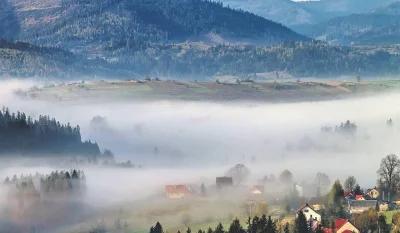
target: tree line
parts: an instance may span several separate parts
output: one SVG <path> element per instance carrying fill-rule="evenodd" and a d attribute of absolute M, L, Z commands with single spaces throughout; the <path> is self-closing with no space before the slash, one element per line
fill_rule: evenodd
<path fill-rule="evenodd" d="M 40 156 L 55 155 L 66 155 L 95 156 L 101 155 L 99 147 L 97 143 L 89 141 L 82 141 L 79 126 L 72 127 L 70 123 L 64 124 L 61 123 L 54 118 L 40 115 L 38 119 L 33 119 L 22 112 L 13 113 L 7 108 L 3 107 L 0 111 L 0 155 L 30 155 Z"/>
<path fill-rule="evenodd" d="M 16 194 L 36 193 L 40 195 L 40 196 L 55 193 L 55 194 L 66 193 L 70 193 L 73 191 L 84 191 L 86 188 L 86 177 L 83 171 L 74 169 L 70 171 L 53 171 L 49 174 L 43 174 L 37 173 L 34 175 L 31 174 L 27 175 L 22 175 L 18 178 L 15 174 L 12 178 L 6 177 L 3 184 L 11 188 L 11 191 L 17 191 Z"/>

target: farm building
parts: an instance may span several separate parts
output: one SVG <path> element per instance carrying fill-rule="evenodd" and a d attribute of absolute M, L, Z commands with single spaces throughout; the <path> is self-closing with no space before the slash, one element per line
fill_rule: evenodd
<path fill-rule="evenodd" d="M 228 187 L 233 187 L 233 179 L 232 177 L 228 177 L 224 176 L 226 177 L 217 177 L 216 180 L 216 185 L 218 189 L 220 189 Z"/>
<path fill-rule="evenodd" d="M 165 188 L 166 194 L 168 198 L 174 199 L 185 198 L 189 198 L 193 196 L 192 189 L 187 185 L 166 185 Z"/>
<path fill-rule="evenodd" d="M 350 214 L 359 213 L 361 213 L 371 208 L 378 210 L 378 204 L 377 200 L 350 200 L 349 203 L 349 208 Z"/>

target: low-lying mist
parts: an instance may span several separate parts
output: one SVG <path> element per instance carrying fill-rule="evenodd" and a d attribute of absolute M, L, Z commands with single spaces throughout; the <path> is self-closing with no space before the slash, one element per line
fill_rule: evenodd
<path fill-rule="evenodd" d="M 326 172 L 332 179 L 344 179 L 350 175 L 356 176 L 361 186 L 366 188 L 376 185 L 376 174 L 381 158 L 390 153 L 400 153 L 397 145 L 400 137 L 400 108 L 396 107 L 400 94 L 389 94 L 363 98 L 330 101 L 281 104 L 248 103 L 240 102 L 227 104 L 223 103 L 158 101 L 144 102 L 127 100 L 113 103 L 93 104 L 82 102 L 49 102 L 42 100 L 23 100 L 13 95 L 13 89 L 34 84 L 14 81 L 0 83 L 0 104 L 8 107 L 13 111 L 22 111 L 34 118 L 40 115 L 49 115 L 60 121 L 80 126 L 83 138 L 97 141 L 100 147 L 111 149 L 114 153 L 117 160 L 123 161 L 130 160 L 136 164 L 143 164 L 144 170 L 114 170 L 89 168 L 85 170 L 94 200 L 104 203 L 105 199 L 122 200 L 137 200 L 150 195 L 154 190 L 163 189 L 164 184 L 215 182 L 215 176 L 221 176 L 232 166 L 239 163 L 247 164 L 251 171 L 251 177 L 248 182 L 250 186 L 263 176 L 273 174 L 278 175 L 283 169 L 289 169 L 294 175 L 296 181 L 314 181 L 316 172 Z M 356 123 L 358 128 L 355 136 L 349 139 L 336 135 L 324 135 L 320 129 L 324 126 L 334 127 L 347 120 Z M 24 168 L 20 166 L 4 169 L 0 172 L 1 177 L 15 173 L 33 173 L 40 169 L 55 170 L 49 167 L 35 168 Z M 316 143 L 325 145 L 324 149 L 315 149 L 303 150 L 297 149 L 306 135 Z M 103 128 L 97 130 L 89 126 L 94 116 L 106 117 L 106 122 Z M 390 128 L 386 125 L 386 121 L 391 118 L 395 124 Z M 286 146 L 291 143 L 296 146 L 289 151 Z"/>

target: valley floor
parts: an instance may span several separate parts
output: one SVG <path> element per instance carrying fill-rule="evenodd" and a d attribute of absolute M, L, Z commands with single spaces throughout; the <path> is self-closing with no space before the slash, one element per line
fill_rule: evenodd
<path fill-rule="evenodd" d="M 392 81 L 389 80 L 385 81 L 343 82 L 314 81 L 310 82 L 254 82 L 228 83 L 204 82 L 159 81 L 104 81 L 68 84 L 41 88 L 33 88 L 27 92 L 21 91 L 17 93 L 25 98 L 29 98 L 54 101 L 83 101 L 87 102 L 156 100 L 206 101 L 249 101 L 272 102 L 293 102 L 326 100 L 365 96 L 382 93 L 400 91 L 400 81 L 394 80 Z"/>

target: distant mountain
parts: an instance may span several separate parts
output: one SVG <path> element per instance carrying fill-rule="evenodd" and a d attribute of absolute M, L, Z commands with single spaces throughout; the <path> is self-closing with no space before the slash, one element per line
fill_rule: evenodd
<path fill-rule="evenodd" d="M 224 4 L 237 9 L 241 9 L 249 11 L 266 18 L 283 24 L 295 29 L 300 25 L 304 25 L 317 24 L 335 17 L 345 16 L 350 14 L 361 13 L 374 9 L 386 3 L 392 2 L 395 0 L 332 0 L 310 1 L 273 0 L 221 0 Z"/>
<path fill-rule="evenodd" d="M 368 11 L 375 9 L 384 4 L 395 2 L 397 0 L 322 0 L 320 1 L 303 1 L 299 2 L 301 6 L 307 9 L 314 10 L 319 12 L 323 14 L 326 13 L 332 13 L 331 17 L 335 15 L 338 16 L 344 16 L 350 14 L 362 13 Z"/>
<path fill-rule="evenodd" d="M 283 24 L 288 26 L 304 24 L 313 24 L 319 21 L 320 16 L 316 11 L 304 8 L 301 2 L 294 2 L 290 0 L 221 0 L 224 4 L 236 9 L 242 9 L 256 14 L 266 18 Z"/>
<path fill-rule="evenodd" d="M 362 14 L 354 14 L 347 16 L 335 18 L 317 25 L 310 26 L 306 26 L 302 28 L 298 28 L 298 31 L 311 37 L 324 40 L 336 44 L 342 44 L 347 45 L 352 43 L 363 44 L 400 43 L 400 2 L 394 2 L 396 3 L 386 4 L 374 10 L 372 10 Z"/>
<path fill-rule="evenodd" d="M 220 3 L 204 0 L 101 0 L 57 0 L 53 1 L 45 0 L 41 1 L 33 0 L 9 0 L 11 5 L 15 8 L 15 15 L 19 23 L 20 31 L 14 38 L 35 44 L 49 46 L 58 46 L 76 51 L 83 50 L 87 53 L 91 53 L 98 56 L 102 49 L 115 50 L 121 48 L 128 48 L 132 50 L 142 49 L 153 43 L 158 43 L 192 41 L 204 41 L 212 43 L 250 43 L 267 45 L 280 43 L 287 40 L 307 40 L 307 38 L 294 32 L 285 26 L 241 10 L 235 10 L 225 7 Z"/>

